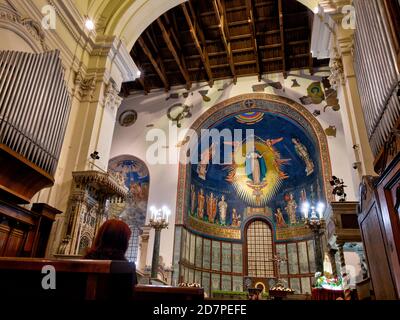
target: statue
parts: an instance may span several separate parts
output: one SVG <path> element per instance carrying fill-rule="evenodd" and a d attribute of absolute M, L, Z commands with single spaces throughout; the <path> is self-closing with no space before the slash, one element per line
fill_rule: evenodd
<path fill-rule="evenodd" d="M 345 188 L 347 187 L 344 183 L 343 179 L 340 179 L 335 176 L 332 176 L 330 183 L 333 188 L 332 194 L 341 198 L 338 200 L 341 202 L 345 202 L 347 197 L 347 195 L 345 192 Z"/>
<path fill-rule="evenodd" d="M 292 225 L 297 223 L 296 213 L 297 205 L 297 204 L 292 193 L 290 193 L 289 196 L 285 209 L 288 214 L 290 222 Z"/>
<path fill-rule="evenodd" d="M 211 195 L 207 197 L 206 204 L 207 202 L 207 212 L 208 220 L 210 223 L 214 223 L 217 211 L 217 199 L 212 192 Z"/>
<path fill-rule="evenodd" d="M 204 210 L 205 198 L 203 189 L 201 189 L 199 194 L 198 197 L 198 209 L 197 214 L 200 219 L 203 219 L 204 215 Z"/>
<path fill-rule="evenodd" d="M 220 221 L 221 225 L 225 226 L 226 224 L 227 209 L 228 205 L 225 200 L 225 196 L 223 195 L 222 194 L 221 200 L 218 204 L 219 209 Z"/>
<path fill-rule="evenodd" d="M 194 185 L 191 185 L 191 214 L 194 215 L 195 215 L 196 193 Z"/>
<path fill-rule="evenodd" d="M 307 176 L 311 175 L 314 171 L 314 164 L 310 157 L 309 153 L 306 147 L 302 144 L 300 142 L 298 139 L 292 139 L 292 141 L 294 144 L 296 152 L 299 156 L 304 162 L 306 166 L 306 169 L 305 169 Z"/>
<path fill-rule="evenodd" d="M 215 144 L 213 143 L 210 148 L 206 149 L 201 155 L 201 158 L 200 162 L 197 167 L 197 171 L 199 178 L 203 179 L 201 180 L 206 180 L 206 175 L 208 170 L 208 166 L 210 162 L 210 161 L 215 154 L 216 150 Z"/>
<path fill-rule="evenodd" d="M 232 210 L 232 226 L 235 227 L 240 227 L 241 223 L 241 216 L 237 214 L 237 211 L 234 207 Z"/>
<path fill-rule="evenodd" d="M 284 219 L 283 214 L 280 208 L 279 209 L 278 207 L 277 212 L 275 215 L 277 223 L 277 226 L 280 227 L 287 227 L 287 225 Z"/>

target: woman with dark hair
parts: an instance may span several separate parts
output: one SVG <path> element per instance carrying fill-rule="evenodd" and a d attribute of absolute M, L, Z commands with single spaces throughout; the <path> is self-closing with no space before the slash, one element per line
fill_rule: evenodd
<path fill-rule="evenodd" d="M 94 260 L 119 260 L 113 264 L 119 264 L 124 261 L 127 263 L 125 255 L 129 245 L 129 240 L 131 235 L 131 231 L 128 225 L 124 221 L 113 219 L 105 222 L 98 230 L 97 235 L 93 244 L 84 258 Z M 131 263 L 132 269 L 132 276 L 128 272 L 129 278 L 129 282 L 127 277 L 122 274 L 117 274 L 113 275 L 113 280 L 105 285 L 110 289 L 106 290 L 112 292 L 111 299 L 126 298 L 130 298 L 132 295 L 133 289 L 137 284 L 136 268 L 134 263 Z"/>
<path fill-rule="evenodd" d="M 105 222 L 99 229 L 97 235 L 93 244 L 86 255 L 85 254 L 85 259 L 102 260 L 122 260 L 126 261 L 125 255 L 128 248 L 131 231 L 128 225 L 124 222 L 120 220 L 113 219 Z"/>

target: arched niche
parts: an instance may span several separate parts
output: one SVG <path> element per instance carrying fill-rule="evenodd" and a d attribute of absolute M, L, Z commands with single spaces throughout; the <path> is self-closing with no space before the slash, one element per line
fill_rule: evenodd
<path fill-rule="evenodd" d="M 327 138 L 323 128 L 313 115 L 303 106 L 287 98 L 259 93 L 241 95 L 224 101 L 211 108 L 195 121 L 191 128 L 191 132 L 196 132 L 199 136 L 202 129 L 218 128 L 222 129 L 224 122 L 228 120 L 231 126 L 235 118 L 249 111 L 259 112 L 269 119 L 274 117 L 282 122 L 287 121 L 287 127 L 289 131 L 294 129 L 289 128 L 289 124 L 294 128 L 298 128 L 299 133 L 289 133 L 285 135 L 285 130 L 262 137 L 270 139 L 278 139 L 283 138 L 283 142 L 278 142 L 274 148 L 281 154 L 280 160 L 285 160 L 285 154 L 289 159 L 288 164 L 284 165 L 283 174 L 289 169 L 292 175 L 294 171 L 290 163 L 302 164 L 301 156 L 294 153 L 296 148 L 292 141 L 301 134 L 306 140 L 306 149 L 312 145 L 315 148 L 308 148 L 315 167 L 312 173 L 305 171 L 305 179 L 315 174 L 319 182 L 319 199 L 328 202 L 332 200 L 331 189 L 329 181 L 332 174 Z M 191 208 L 191 191 L 193 175 L 193 164 L 180 164 L 178 184 L 176 218 L 176 225 L 188 225 L 188 213 Z M 231 239 L 241 240 L 241 233 L 233 233 Z M 291 148 L 289 156 L 282 148 Z M 264 200 L 260 206 L 264 206 L 271 198 Z M 186 148 L 182 153 L 181 157 L 186 157 Z M 285 185 L 287 178 L 280 181 Z M 298 205 L 297 210 L 298 219 L 300 209 Z M 274 220 L 275 210 L 270 220 Z M 310 195 L 310 189 L 305 191 Z M 318 201 L 315 195 L 313 200 Z M 295 193 L 298 199 L 299 194 Z M 308 169 L 303 167 L 303 171 Z M 276 197 L 276 193 L 271 195 Z M 251 202 L 246 205 L 251 206 Z"/>
<path fill-rule="evenodd" d="M 145 224 L 148 203 L 150 179 L 148 167 L 143 161 L 136 157 L 131 155 L 122 155 L 114 158 L 109 161 L 109 171 L 117 179 L 123 180 L 126 186 L 129 191 L 126 199 L 115 199 L 109 204 L 107 209 L 109 218 L 116 218 L 124 220 L 131 228 L 132 234 L 129 247 L 127 253 L 127 258 L 131 261 L 136 261 L 138 257 L 139 237 L 141 233 L 141 229 Z"/>

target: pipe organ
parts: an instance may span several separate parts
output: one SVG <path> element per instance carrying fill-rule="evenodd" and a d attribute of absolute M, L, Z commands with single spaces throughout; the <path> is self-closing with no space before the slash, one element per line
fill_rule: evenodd
<path fill-rule="evenodd" d="M 44 256 L 51 227 L 56 215 L 59 211 L 45 204 L 34 204 L 30 210 L 18 205 L 23 204 L 29 204 L 33 196 L 41 190 L 54 184 L 54 176 L 62 146 L 70 111 L 71 101 L 64 79 L 64 72 L 59 55 L 59 51 L 51 51 L 38 54 L 24 52 L 6 51 L 0 51 L 0 256 Z"/>
<path fill-rule="evenodd" d="M 371 146 L 375 156 L 378 156 L 388 139 L 396 125 L 400 116 L 400 101 L 397 94 L 399 87 L 399 72 L 394 44 L 390 36 L 389 27 L 384 19 L 385 13 L 383 9 L 381 0 L 372 0 L 368 1 L 360 0 L 355 0 L 354 3 L 357 14 L 357 24 L 355 34 L 355 65 L 360 94 L 363 107 L 367 130 Z"/>
<path fill-rule="evenodd" d="M 58 51 L 35 54 L 22 52 L 2 51 L 0 55 L 0 143 L 8 147 L 51 175 L 54 175 L 62 145 L 70 108 L 70 97 L 64 82 L 64 74 L 60 60 Z"/>
<path fill-rule="evenodd" d="M 357 17 L 355 36 L 354 58 L 356 75 L 361 98 L 366 126 L 371 146 L 375 156 L 375 169 L 380 177 L 364 177 L 360 189 L 360 212 L 358 219 L 369 269 L 372 286 L 376 299 L 400 299 L 400 293 L 400 151 L 400 107 L 399 46 L 400 35 L 395 27 L 399 27 L 400 15 L 400 2 L 391 0 L 354 0 Z"/>

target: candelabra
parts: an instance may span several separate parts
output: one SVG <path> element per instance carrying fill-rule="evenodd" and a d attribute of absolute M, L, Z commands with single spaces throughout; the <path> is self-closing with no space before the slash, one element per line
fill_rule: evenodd
<path fill-rule="evenodd" d="M 170 214 L 170 210 L 165 206 L 160 209 L 156 209 L 154 206 L 150 208 L 151 213 L 151 217 L 149 223 L 150 226 L 155 229 L 155 234 L 153 250 L 152 263 L 151 274 L 151 278 L 157 278 L 159 259 L 160 241 L 161 235 L 161 231 L 166 228 L 168 228 L 169 222 L 168 224 L 168 219 Z"/>
<path fill-rule="evenodd" d="M 321 239 L 323 232 L 325 228 L 325 221 L 323 215 L 326 206 L 322 203 L 320 203 L 316 206 L 306 202 L 303 205 L 302 210 L 304 215 L 305 221 L 305 225 L 310 228 L 313 234 L 315 245 L 314 252 L 315 250 L 316 271 L 323 273 L 323 263 L 322 246 Z"/>

